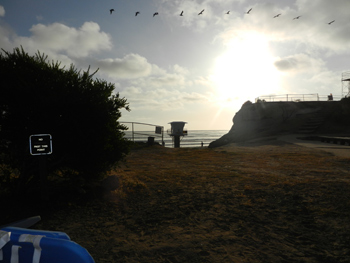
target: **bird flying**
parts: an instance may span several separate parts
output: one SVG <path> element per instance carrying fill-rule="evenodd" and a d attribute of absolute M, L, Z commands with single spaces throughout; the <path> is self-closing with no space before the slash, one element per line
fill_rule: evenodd
<path fill-rule="evenodd" d="M 183 12 L 184 12 L 183 10 L 180 14 L 180 16 L 183 16 Z"/>
<path fill-rule="evenodd" d="M 158 12 L 157 13 L 156 11 L 153 15 L 153 17 L 160 14 Z"/>
<path fill-rule="evenodd" d="M 334 20 L 328 23 L 330 25 L 336 21 Z"/>
<path fill-rule="evenodd" d="M 228 10 L 226 14 L 229 14 L 231 12 L 229 11 Z"/>
<path fill-rule="evenodd" d="M 203 10 L 197 15 L 202 15 L 204 11 L 204 8 Z"/>
<path fill-rule="evenodd" d="M 251 8 L 245 13 L 249 14 L 250 14 L 250 13 L 252 10 L 252 8 Z"/>
<path fill-rule="evenodd" d="M 111 15 L 113 11 L 116 11 L 114 9 L 110 9 L 110 13 Z"/>
<path fill-rule="evenodd" d="M 276 18 L 280 16 L 282 14 L 278 14 L 273 17 L 274 18 Z"/>
<path fill-rule="evenodd" d="M 136 16 L 141 13 L 138 11 L 135 13 L 135 17 Z"/>
<path fill-rule="evenodd" d="M 298 19 L 302 16 L 296 16 L 298 17 L 294 17 L 293 20 Z"/>

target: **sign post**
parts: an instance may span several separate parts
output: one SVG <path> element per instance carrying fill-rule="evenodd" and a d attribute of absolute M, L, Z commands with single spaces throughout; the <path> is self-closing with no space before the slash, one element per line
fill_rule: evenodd
<path fill-rule="evenodd" d="M 35 135 L 31 135 L 29 138 L 30 154 L 33 155 L 39 155 L 40 182 L 41 192 L 41 197 L 43 200 L 46 198 L 47 174 L 47 160 L 46 155 L 52 154 L 52 136 L 49 134 L 37 134 Z"/>
<path fill-rule="evenodd" d="M 35 135 L 31 135 L 29 138 L 30 150 L 30 154 L 33 155 L 47 155 L 52 153 L 52 136 L 49 134 L 39 134 Z"/>

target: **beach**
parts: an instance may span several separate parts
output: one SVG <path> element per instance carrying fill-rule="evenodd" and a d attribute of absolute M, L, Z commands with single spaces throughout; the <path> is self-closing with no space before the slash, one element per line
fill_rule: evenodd
<path fill-rule="evenodd" d="M 223 146 L 215 149 L 201 148 L 180 148 L 176 149 L 157 146 L 146 146 L 133 149 L 124 163 L 109 174 L 117 179 L 117 189 L 105 193 L 104 197 L 76 204 L 69 204 L 66 208 L 51 214 L 44 215 L 35 228 L 66 232 L 76 242 L 86 248 L 97 262 L 350 262 L 350 209 L 350 160 L 316 148 L 306 147 L 273 138 L 254 142 Z"/>

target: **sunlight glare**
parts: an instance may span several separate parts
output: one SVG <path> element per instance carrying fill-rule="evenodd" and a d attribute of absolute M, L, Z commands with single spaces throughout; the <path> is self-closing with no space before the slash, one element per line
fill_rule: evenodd
<path fill-rule="evenodd" d="M 254 102 L 255 97 L 271 94 L 277 91 L 279 80 L 279 74 L 277 70 L 274 66 L 274 59 L 269 50 L 268 43 L 268 39 L 263 35 L 256 32 L 243 32 L 238 36 L 230 40 L 227 45 L 227 51 L 217 58 L 213 74 L 211 78 L 215 86 L 219 102 L 222 107 L 232 107 L 233 104 L 241 104 L 248 100 Z"/>

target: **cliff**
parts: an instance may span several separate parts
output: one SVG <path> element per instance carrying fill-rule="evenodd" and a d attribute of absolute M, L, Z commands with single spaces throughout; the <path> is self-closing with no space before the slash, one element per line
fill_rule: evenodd
<path fill-rule="evenodd" d="M 228 133 L 217 140 L 210 143 L 209 148 L 219 147 L 226 144 L 245 141 L 261 137 L 300 133 L 298 134 L 350 136 L 350 97 L 339 101 L 322 101 L 300 102 L 262 102 L 252 103 L 249 101 L 243 104 L 241 108 L 233 118 L 233 125 L 231 129 Z"/>

